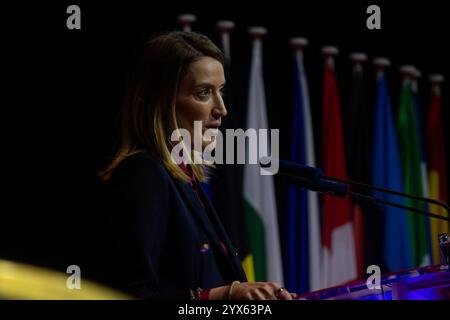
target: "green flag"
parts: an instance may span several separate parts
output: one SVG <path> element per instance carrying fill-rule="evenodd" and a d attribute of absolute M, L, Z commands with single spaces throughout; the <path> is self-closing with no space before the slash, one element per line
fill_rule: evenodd
<path fill-rule="evenodd" d="M 243 187 L 244 198 L 245 200 L 244 208 L 246 223 L 248 230 L 250 250 L 253 256 L 255 277 L 254 280 L 259 281 L 274 281 L 283 285 L 282 261 L 281 258 L 280 241 L 278 231 L 278 222 L 274 183 L 272 175 L 261 175 L 259 165 L 246 163 L 244 168 Z M 259 31 L 259 36 L 254 36 L 249 88 L 247 116 L 247 128 L 259 130 L 262 129 L 268 129 L 268 124 L 263 76 L 262 53 L 262 45 L 261 34 L 266 31 L 261 28 L 255 28 L 252 30 Z M 257 151 L 253 148 L 248 148 L 250 153 Z M 263 149 L 259 143 L 259 150 Z M 268 146 L 266 150 L 271 150 Z M 252 280 L 250 276 L 248 280 Z"/>
<path fill-rule="evenodd" d="M 426 182 L 422 179 L 421 168 L 420 139 L 418 131 L 417 120 L 418 122 L 410 78 L 405 76 L 402 88 L 399 108 L 397 116 L 397 126 L 399 141 L 400 154 L 403 172 L 405 192 L 419 196 L 423 196 L 423 187 Z M 415 266 L 430 264 L 430 256 L 427 232 L 427 217 L 425 216 L 410 212 L 408 215 L 408 224 L 410 239 L 412 246 L 412 260 Z M 406 199 L 405 204 L 421 210 L 426 210 L 425 204 L 421 201 L 410 199 Z"/>

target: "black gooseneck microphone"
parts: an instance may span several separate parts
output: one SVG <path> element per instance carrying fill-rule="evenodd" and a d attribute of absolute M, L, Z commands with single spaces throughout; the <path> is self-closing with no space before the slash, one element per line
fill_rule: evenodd
<path fill-rule="evenodd" d="M 388 201 L 369 195 L 353 191 L 349 186 L 354 186 L 361 189 L 386 193 L 434 204 L 443 208 L 450 214 L 450 207 L 444 202 L 437 200 L 418 196 L 385 188 L 375 186 L 354 181 L 325 176 L 320 168 L 309 167 L 285 160 L 277 159 L 279 165 L 277 174 L 287 177 L 289 181 L 298 187 L 317 192 L 345 198 L 347 195 L 354 199 L 362 200 L 377 203 L 381 203 L 435 218 L 449 222 L 450 218 L 442 216 L 438 214 Z M 260 158 L 259 164 L 263 168 L 270 168 L 272 159 L 268 157 Z"/>

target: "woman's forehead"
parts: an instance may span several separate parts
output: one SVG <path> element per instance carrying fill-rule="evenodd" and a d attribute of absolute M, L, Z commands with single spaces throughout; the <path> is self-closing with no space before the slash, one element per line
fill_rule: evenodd
<path fill-rule="evenodd" d="M 207 83 L 218 86 L 223 84 L 225 82 L 224 71 L 222 64 L 217 60 L 213 58 L 207 57 L 203 57 L 189 65 L 185 79 L 190 83 L 196 85 L 203 83 Z"/>

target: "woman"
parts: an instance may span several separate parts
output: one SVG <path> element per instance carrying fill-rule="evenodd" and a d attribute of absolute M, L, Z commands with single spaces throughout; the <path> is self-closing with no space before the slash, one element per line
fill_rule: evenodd
<path fill-rule="evenodd" d="M 178 165 L 171 153 L 174 143 L 171 139 L 172 133 L 185 128 L 192 138 L 196 135 L 202 137 L 208 129 L 213 133 L 212 139 L 202 139 L 202 149 L 215 141 L 214 135 L 227 112 L 222 99 L 222 93 L 225 83 L 222 52 L 205 36 L 190 32 L 170 32 L 155 37 L 146 44 L 144 54 L 128 87 L 122 117 L 121 146 L 111 163 L 100 173 L 100 177 L 107 183 L 111 209 L 108 226 L 112 236 L 108 243 L 110 255 L 108 270 L 113 285 L 142 298 L 223 299 L 292 299 L 291 295 L 278 284 L 266 282 L 248 283 L 237 255 L 215 211 L 199 184 L 207 179 L 207 170 L 204 165 L 190 164 L 187 160 Z M 202 125 L 194 127 L 194 121 L 202 121 Z M 193 145 L 185 145 L 187 150 Z"/>

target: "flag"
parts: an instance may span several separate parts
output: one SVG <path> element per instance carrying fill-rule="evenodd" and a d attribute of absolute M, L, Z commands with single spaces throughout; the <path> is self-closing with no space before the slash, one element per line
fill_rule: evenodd
<path fill-rule="evenodd" d="M 350 206 L 350 202 L 348 198 L 339 198 L 327 195 L 323 195 L 323 242 L 324 256 L 323 260 L 324 272 L 324 285 L 327 287 L 342 284 L 352 280 L 356 279 L 357 275 L 353 227 Z M 347 179 L 347 173 L 345 159 L 341 118 L 341 113 L 337 83 L 334 71 L 334 61 L 332 57 L 327 57 L 324 70 L 323 89 L 322 132 L 322 165 L 325 175 L 336 177 L 343 179 Z"/>
<path fill-rule="evenodd" d="M 388 91 L 384 74 L 380 72 L 377 82 L 377 95 L 375 111 L 374 139 L 373 150 L 372 175 L 372 182 L 374 186 L 382 187 L 401 192 L 403 191 L 403 177 L 396 132 L 390 97 Z M 408 225 L 408 212 L 402 209 L 387 205 L 381 204 L 377 204 L 378 212 L 384 214 L 384 239 L 379 239 L 383 244 L 383 254 L 384 262 L 388 272 L 392 272 L 407 268 L 413 267 L 411 240 Z M 403 205 L 404 199 L 395 195 L 378 192 L 374 192 L 374 196 L 383 200 Z"/>
<path fill-rule="evenodd" d="M 411 79 L 407 77 L 404 78 L 400 99 L 400 103 L 397 115 L 397 127 L 399 142 L 400 155 L 402 166 L 404 185 L 404 192 L 419 196 L 423 196 L 424 184 L 422 180 L 420 145 L 418 129 L 416 109 L 411 84 Z M 413 266 L 426 265 L 430 264 L 430 256 L 428 239 L 427 220 L 425 216 L 411 212 L 408 215 L 408 224 L 412 248 Z M 421 210 L 426 210 L 425 204 L 421 201 L 410 199 L 405 199 L 405 205 L 414 207 Z"/>
<path fill-rule="evenodd" d="M 244 207 L 249 237 L 250 249 L 254 259 L 255 281 L 275 281 L 282 284 L 283 278 L 279 236 L 278 228 L 276 203 L 273 176 L 269 175 L 261 175 L 259 166 L 256 164 L 246 164 L 244 168 L 244 196 L 245 202 Z M 262 44 L 261 39 L 255 39 L 253 45 L 247 115 L 247 128 L 257 129 L 268 129 L 268 124 L 266 112 L 266 105 L 262 69 Z"/>
<path fill-rule="evenodd" d="M 216 164 L 216 168 L 213 172 L 211 183 L 213 193 L 215 207 L 233 244 L 237 251 L 241 260 L 243 268 L 249 281 L 254 281 L 254 277 L 253 258 L 249 250 L 245 225 L 243 200 L 242 195 L 242 167 L 238 165 L 228 164 Z M 228 30 L 222 30 L 222 47 L 225 54 L 225 69 L 226 81 L 225 94 L 223 99 L 228 111 L 228 115 L 222 119 L 222 125 L 220 129 L 225 138 L 225 129 L 237 129 L 237 108 L 233 100 L 230 47 L 229 36 Z M 226 148 L 224 148 L 223 158 L 226 159 Z"/>
<path fill-rule="evenodd" d="M 442 120 L 443 117 L 441 107 L 441 101 L 440 88 L 438 84 L 433 83 L 431 97 L 429 105 L 426 129 L 426 139 L 427 145 L 429 198 L 448 202 L 448 191 L 446 181 L 447 177 L 445 157 L 445 138 Z M 432 254 L 432 263 L 437 265 L 440 261 L 440 250 L 437 239 L 439 233 L 449 232 L 450 227 L 447 222 L 436 219 L 430 219 Z M 444 209 L 436 205 L 430 204 L 430 211 L 439 215 L 449 217 Z"/>
<path fill-rule="evenodd" d="M 363 76 L 363 69 L 362 60 L 354 60 L 350 90 L 350 99 L 344 114 L 345 124 L 344 128 L 347 165 L 349 178 L 356 181 L 368 183 L 370 179 L 370 159 L 371 131 L 370 121 L 372 118 L 372 109 L 366 103 L 364 95 Z M 355 237 L 355 250 L 357 261 L 358 278 L 362 278 L 365 274 L 364 261 L 364 220 L 367 203 L 363 201 L 352 200 L 351 205 L 352 219 L 354 227 Z"/>
<path fill-rule="evenodd" d="M 302 293 L 321 289 L 321 250 L 319 210 L 317 193 L 291 186 L 289 190 L 289 202 L 287 224 L 287 229 L 286 276 L 286 286 L 289 291 Z M 307 80 L 304 67 L 302 50 L 295 50 L 295 91 L 294 100 L 291 151 L 291 161 L 313 167 L 315 166 L 314 141 Z"/>
<path fill-rule="evenodd" d="M 425 152 L 423 132 L 422 125 L 422 120 L 419 102 L 418 89 L 418 85 L 415 79 L 411 87 L 413 95 L 413 100 L 415 108 L 416 117 L 417 121 L 416 126 L 417 124 L 418 143 L 419 147 L 420 159 L 421 176 L 422 181 L 428 181 L 426 158 Z M 422 193 L 424 197 L 428 197 L 429 192 L 428 189 L 428 183 L 423 183 L 422 186 L 423 190 Z"/>
<path fill-rule="evenodd" d="M 420 157 L 420 167 L 422 187 L 422 193 L 423 197 L 429 197 L 428 182 L 428 176 L 426 158 L 424 142 L 423 130 L 422 125 L 422 118 L 420 109 L 417 78 L 419 71 L 415 68 L 416 76 L 412 81 L 411 86 L 413 97 L 417 122 L 416 123 L 417 127 L 418 141 Z M 431 257 L 430 224 L 430 217 L 425 217 L 426 233 L 427 242 L 429 246 L 427 250 L 430 254 L 430 261 L 427 263 L 431 262 Z M 425 210 L 429 211 L 429 207 L 428 203 L 424 203 L 423 206 Z"/>

